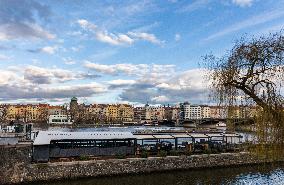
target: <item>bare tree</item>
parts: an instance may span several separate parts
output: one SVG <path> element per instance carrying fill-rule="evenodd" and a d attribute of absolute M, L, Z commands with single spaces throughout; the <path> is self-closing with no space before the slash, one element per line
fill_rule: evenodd
<path fill-rule="evenodd" d="M 62 105 L 63 115 L 64 113 L 67 117 L 67 120 L 69 120 L 73 121 L 71 115 L 70 108 L 69 107 L 69 103 L 64 103 L 63 107 Z"/>
<path fill-rule="evenodd" d="M 0 109 L 0 123 L 5 123 L 7 121 L 8 111 L 8 106 L 4 105 L 5 106 L 1 106 Z"/>
<path fill-rule="evenodd" d="M 44 106 L 44 105 L 38 107 L 38 116 L 37 114 L 34 121 L 32 118 L 32 113 L 30 112 L 28 112 L 28 118 L 32 120 L 28 120 L 33 122 L 35 127 L 40 127 L 38 128 L 44 129 L 48 128 L 48 120 L 49 116 L 48 111 L 49 108 L 48 105 Z"/>
<path fill-rule="evenodd" d="M 269 146 L 273 149 L 274 153 L 282 154 L 281 148 L 282 150 L 284 147 L 284 123 L 283 104 L 284 56 L 284 38 L 281 32 L 275 34 L 271 34 L 266 37 L 255 38 L 250 40 L 244 38 L 236 43 L 228 54 L 220 58 L 210 55 L 206 56 L 205 59 L 206 64 L 209 70 L 208 76 L 212 82 L 212 86 L 214 90 L 214 97 L 224 104 L 231 106 L 239 104 L 244 104 L 249 105 L 254 104 L 259 107 L 259 112 L 256 121 L 258 128 L 259 143 Z M 264 149 L 268 152 L 268 147 Z"/>
<path fill-rule="evenodd" d="M 43 123 L 47 124 L 49 118 L 48 107 L 43 107 L 39 108 L 39 110 L 38 121 Z"/>

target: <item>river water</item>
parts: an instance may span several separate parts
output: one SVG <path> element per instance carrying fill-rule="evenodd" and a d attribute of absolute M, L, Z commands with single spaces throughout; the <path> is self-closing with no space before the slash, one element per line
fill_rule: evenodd
<path fill-rule="evenodd" d="M 203 169 L 187 171 L 172 171 L 159 173 L 132 175 L 121 176 L 115 177 L 108 177 L 92 178 L 69 181 L 48 183 L 35 183 L 41 185 L 220 185 L 247 185 L 284 185 L 284 164 L 274 164 L 276 165 L 254 166 L 248 166 L 211 169 Z"/>

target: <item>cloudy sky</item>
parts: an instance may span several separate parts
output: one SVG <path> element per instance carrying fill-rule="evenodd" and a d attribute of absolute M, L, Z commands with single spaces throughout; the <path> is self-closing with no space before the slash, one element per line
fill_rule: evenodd
<path fill-rule="evenodd" d="M 205 71 L 198 66 L 204 55 L 212 53 L 217 56 L 223 55 L 232 45 L 234 41 L 242 36 L 262 35 L 284 28 L 284 0 L 134 0 L 90 0 L 86 1 L 76 0 L 47 0 L 43 1 L 29 0 L 0 0 L 0 102 L 16 103 L 21 102 L 48 102 L 54 104 L 58 104 L 69 101 L 70 97 L 77 96 L 83 103 L 108 103 L 127 102 L 133 104 L 143 104 L 147 102 L 154 104 L 164 104 L 188 101 L 195 103 L 207 103 L 207 83 L 202 77 Z"/>

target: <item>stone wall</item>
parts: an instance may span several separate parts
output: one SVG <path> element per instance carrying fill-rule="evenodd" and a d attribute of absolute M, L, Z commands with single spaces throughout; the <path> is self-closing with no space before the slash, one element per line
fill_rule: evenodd
<path fill-rule="evenodd" d="M 13 146 L 0 146 L 0 184 L 3 184 L 13 182 L 19 182 L 23 181 L 24 172 L 27 166 L 31 164 L 31 145 L 15 145 Z"/>
<path fill-rule="evenodd" d="M 24 155 L 28 153 L 28 150 L 22 150 L 17 154 L 13 156 L 8 153 L 11 152 L 16 152 L 12 149 L 3 152 L 8 154 L 3 156 L 8 160 L 12 157 L 12 161 L 18 157 L 22 158 L 10 163 L 8 162 L 0 163 L 11 169 L 5 172 L 5 167 L 0 166 L 1 170 L 0 178 L 5 174 L 6 178 L 0 180 L 0 184 L 13 183 L 43 181 L 69 179 L 73 179 L 87 177 L 107 176 L 123 174 L 148 173 L 156 171 L 176 170 L 195 169 L 193 168 L 223 167 L 235 165 L 241 165 L 259 163 L 264 162 L 246 153 L 237 153 L 233 154 L 229 153 L 223 154 L 198 155 L 169 157 L 153 157 L 145 159 L 144 158 L 122 159 L 97 160 L 68 162 L 46 163 L 30 164 L 30 157 L 24 157 Z"/>

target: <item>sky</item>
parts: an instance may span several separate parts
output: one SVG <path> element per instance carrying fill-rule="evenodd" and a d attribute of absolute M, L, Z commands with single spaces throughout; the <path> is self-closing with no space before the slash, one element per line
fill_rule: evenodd
<path fill-rule="evenodd" d="M 88 0 L 84 1 L 80 0 L 0 0 L 0 103 L 39 103 L 61 104 L 67 102 L 74 96 L 78 97 L 80 102 L 88 104 L 95 103 L 127 103 L 135 105 L 148 103 L 153 104 L 171 104 L 187 101 L 192 103 L 203 104 L 210 103 L 208 96 L 210 83 L 203 78 L 206 71 L 200 64 L 206 54 L 211 54 L 222 57 L 231 48 L 236 40 L 242 37 L 256 37 L 266 35 L 271 32 L 276 32 L 284 28 L 284 0 L 138 0 Z"/>

